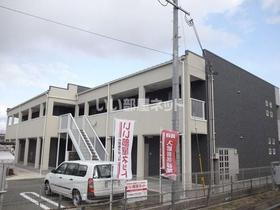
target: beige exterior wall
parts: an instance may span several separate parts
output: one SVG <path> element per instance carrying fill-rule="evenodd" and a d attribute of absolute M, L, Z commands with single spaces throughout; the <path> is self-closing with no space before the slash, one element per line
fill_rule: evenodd
<path fill-rule="evenodd" d="M 43 116 L 43 112 L 41 110 L 39 118 L 29 119 L 27 121 L 21 122 L 19 119 L 19 123 L 10 125 L 9 126 L 7 122 L 6 137 L 8 139 L 25 139 L 27 143 L 29 138 L 42 138 L 43 142 L 42 147 L 44 151 L 42 153 L 42 169 L 44 170 L 48 169 L 49 152 L 50 142 L 50 138 L 54 137 L 58 137 L 58 128 L 59 116 L 53 116 L 53 107 L 54 103 L 70 104 L 75 105 L 77 98 L 77 86 L 70 83 L 66 89 L 57 87 L 50 86 L 49 90 L 39 96 L 29 100 L 7 111 L 7 115 L 10 116 L 17 114 L 20 116 L 22 111 L 29 110 L 34 107 L 40 106 L 40 109 L 42 109 L 42 104 L 46 104 L 45 116 Z M 38 146 L 37 149 L 41 149 Z M 27 153 L 29 151 L 26 149 Z M 18 151 L 18 148 L 15 149 Z M 35 163 L 38 164 L 38 162 Z"/>
<path fill-rule="evenodd" d="M 42 160 L 42 169 L 47 169 L 48 165 L 50 145 L 50 137 L 58 137 L 58 129 L 59 117 L 52 116 L 54 103 L 60 103 L 76 105 L 76 109 L 78 109 L 77 105 L 85 103 L 85 113 L 87 113 L 88 107 L 88 102 L 102 98 L 111 98 L 116 94 L 122 93 L 134 89 L 138 90 L 140 99 L 144 97 L 145 87 L 160 82 L 172 79 L 172 65 L 169 61 L 168 63 L 154 67 L 95 88 L 78 95 L 77 92 L 77 86 L 69 84 L 67 89 L 52 87 L 47 91 L 48 97 L 46 94 L 31 100 L 8 111 L 8 116 L 19 113 L 20 111 L 30 109 L 31 107 L 46 103 L 46 116 L 43 116 L 13 125 L 7 127 L 7 139 L 15 139 L 37 137 L 44 137 L 42 144 L 43 149 Z M 89 118 L 100 137 L 113 136 L 113 118 L 131 119 L 136 121 L 134 135 L 137 135 L 139 139 L 138 144 L 138 154 L 144 154 L 144 143 L 143 136 L 148 135 L 159 135 L 161 129 L 171 129 L 171 123 L 172 113 L 171 109 L 167 110 L 162 110 L 158 108 L 158 104 L 147 105 L 139 103 L 138 107 L 131 109 L 113 111 L 110 109 L 108 113 L 105 113 L 89 116 Z M 188 53 L 181 63 L 180 70 L 180 74 L 182 85 L 182 102 L 186 107 L 179 107 L 180 125 L 180 131 L 183 136 L 183 166 L 188 164 L 188 168 L 183 168 L 184 172 L 191 172 L 191 158 L 190 154 L 191 144 L 191 133 L 207 134 L 207 120 L 196 120 L 191 117 L 190 94 L 190 84 L 191 76 L 198 79 L 205 80 L 205 64 L 203 58 L 192 53 Z M 139 157 L 137 167 L 137 175 L 144 176 L 144 163 L 143 158 Z M 160 103 L 165 106 L 170 107 L 171 101 Z M 186 177 L 185 182 L 191 181 Z M 143 111 L 144 108 L 150 110 L 148 111 Z"/>

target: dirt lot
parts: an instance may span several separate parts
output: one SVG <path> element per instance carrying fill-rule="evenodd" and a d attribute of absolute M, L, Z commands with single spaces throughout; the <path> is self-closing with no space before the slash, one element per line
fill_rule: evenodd
<path fill-rule="evenodd" d="M 221 204 L 206 208 L 204 209 L 211 210 L 221 210 L 228 209 L 226 210 L 237 209 L 244 210 L 248 209 L 252 210 L 253 209 L 263 210 L 264 209 L 271 209 L 270 207 L 271 207 L 279 203 L 280 203 L 280 191 L 267 191 L 269 192 L 260 193 L 250 196 L 242 198 L 232 201 Z M 274 209 L 278 209 L 280 210 L 280 205 L 279 207 L 272 208 Z"/>

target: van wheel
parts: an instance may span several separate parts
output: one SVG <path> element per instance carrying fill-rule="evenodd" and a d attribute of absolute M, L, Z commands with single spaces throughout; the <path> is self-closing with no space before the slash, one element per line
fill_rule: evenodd
<path fill-rule="evenodd" d="M 44 191 L 45 195 L 49 196 L 52 195 L 52 192 L 48 181 L 46 181 L 44 185 Z"/>
<path fill-rule="evenodd" d="M 72 197 L 73 205 L 75 206 L 79 206 L 80 205 L 82 200 L 81 197 L 80 192 L 77 190 L 73 190 Z"/>

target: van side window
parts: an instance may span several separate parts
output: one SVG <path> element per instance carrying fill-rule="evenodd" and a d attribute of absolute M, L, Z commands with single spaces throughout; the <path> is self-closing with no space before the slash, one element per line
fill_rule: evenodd
<path fill-rule="evenodd" d="M 79 165 L 78 171 L 77 172 L 77 176 L 84 177 L 86 175 L 87 171 L 87 166 L 83 165 Z"/>
<path fill-rule="evenodd" d="M 76 175 L 77 173 L 78 168 L 78 164 L 74 163 L 68 163 L 68 165 L 65 172 L 66 175 Z"/>
<path fill-rule="evenodd" d="M 111 178 L 111 165 L 109 164 L 105 164 L 107 165 L 96 165 L 94 168 L 93 174 L 93 178 L 97 179 L 100 178 Z"/>
<path fill-rule="evenodd" d="M 56 169 L 56 173 L 60 174 L 64 174 L 65 170 L 67 166 L 67 164 L 65 163 L 61 165 Z"/>

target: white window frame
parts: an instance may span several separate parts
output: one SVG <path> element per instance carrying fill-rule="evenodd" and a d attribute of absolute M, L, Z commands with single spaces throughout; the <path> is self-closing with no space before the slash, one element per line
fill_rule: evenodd
<path fill-rule="evenodd" d="M 265 100 L 265 106 L 268 107 L 268 105 L 269 105 L 267 100 Z"/>

